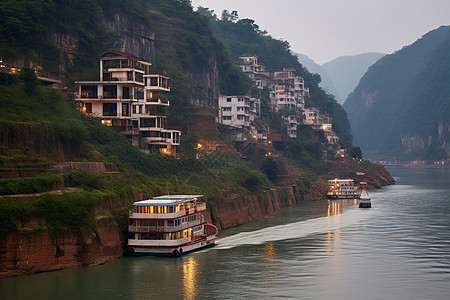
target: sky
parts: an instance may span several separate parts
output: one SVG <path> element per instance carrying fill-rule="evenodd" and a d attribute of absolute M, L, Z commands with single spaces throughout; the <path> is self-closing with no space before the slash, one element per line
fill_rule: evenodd
<path fill-rule="evenodd" d="M 322 64 L 341 56 L 353 55 L 371 52 L 392 53 L 414 42 L 428 32 L 441 26 L 450 24 L 450 0 L 191 0 L 194 8 L 201 6 L 213 9 L 220 19 L 223 9 L 230 11 L 236 10 L 240 19 L 252 18 L 261 30 L 267 30 L 272 37 L 288 41 L 293 52 L 306 55 L 318 63 Z"/>

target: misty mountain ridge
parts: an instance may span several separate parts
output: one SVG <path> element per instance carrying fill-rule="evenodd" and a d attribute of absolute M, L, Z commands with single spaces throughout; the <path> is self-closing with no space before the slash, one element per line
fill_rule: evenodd
<path fill-rule="evenodd" d="M 369 67 L 386 54 L 381 53 L 365 53 L 351 56 L 342 56 L 335 59 L 322 65 L 323 68 L 330 77 L 337 89 L 340 96 L 339 103 L 343 104 L 350 93 L 351 93 L 358 84 L 363 75 L 365 74 Z"/>
<path fill-rule="evenodd" d="M 343 104 L 347 98 L 348 94 L 352 92 L 359 82 L 361 78 L 372 64 L 386 54 L 372 52 L 374 53 L 366 53 L 350 56 L 341 56 L 321 65 L 318 64 L 313 60 L 307 56 L 302 54 L 296 54 L 299 60 L 310 72 L 319 74 L 322 79 L 320 86 L 330 93 L 334 95 L 339 104 Z"/>
<path fill-rule="evenodd" d="M 306 55 L 298 53 L 294 53 L 298 58 L 299 62 L 305 67 L 307 68 L 309 72 L 321 75 L 321 81 L 319 85 L 322 88 L 330 94 L 334 95 L 339 104 L 344 102 L 340 101 L 341 97 L 338 90 L 334 84 L 333 81 L 322 66 L 317 63 Z"/>
<path fill-rule="evenodd" d="M 444 160 L 450 157 L 450 131 L 449 127 L 450 105 L 450 86 L 447 81 L 450 76 L 450 26 L 442 26 L 429 32 L 412 44 L 394 53 L 383 57 L 370 67 L 344 105 L 351 123 L 355 144 L 360 145 L 367 157 L 375 159 L 403 159 Z"/>

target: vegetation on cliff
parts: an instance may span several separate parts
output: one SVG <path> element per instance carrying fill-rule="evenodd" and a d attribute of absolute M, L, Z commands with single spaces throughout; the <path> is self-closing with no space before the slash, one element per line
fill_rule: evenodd
<path fill-rule="evenodd" d="M 344 105 L 349 115 L 356 144 L 361 146 L 362 150 L 369 157 L 375 159 L 390 159 L 411 160 L 415 159 L 434 160 L 443 160 L 450 157 L 450 135 L 447 129 L 450 124 L 449 96 L 450 90 L 447 80 L 450 76 L 450 26 L 443 26 L 428 33 L 411 45 L 407 46 L 393 54 L 381 58 L 377 63 L 370 67 Z"/>

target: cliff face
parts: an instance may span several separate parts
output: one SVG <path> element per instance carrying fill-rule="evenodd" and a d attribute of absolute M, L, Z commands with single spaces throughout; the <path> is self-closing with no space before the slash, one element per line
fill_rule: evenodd
<path fill-rule="evenodd" d="M 80 234 L 68 234 L 58 238 L 52 238 L 46 228 L 44 220 L 32 220 L 20 226 L 19 231 L 12 232 L 8 233 L 6 237 L 0 240 L 0 277 L 20 275 L 72 267 L 101 264 L 118 258 L 122 256 L 122 243 L 124 239 L 124 234 L 114 223 L 112 217 L 102 217 L 98 216 L 96 221 L 100 237 L 97 237 L 95 233 L 88 231 L 83 232 Z"/>
<path fill-rule="evenodd" d="M 220 80 L 219 76 L 219 72 L 216 58 L 212 55 L 208 60 L 208 64 L 206 68 L 201 71 L 194 72 L 191 70 L 184 70 L 185 74 L 188 78 L 191 86 L 192 94 L 191 103 L 197 106 L 206 107 L 210 108 L 216 106 L 217 106 L 217 100 L 219 96 L 219 84 Z"/>
<path fill-rule="evenodd" d="M 349 117 L 354 137 L 354 144 L 360 146 L 365 156 L 372 159 L 389 160 L 444 160 L 449 158 L 450 154 L 449 140 L 450 136 L 450 123 L 449 118 L 450 112 L 449 99 L 450 87 L 445 79 L 450 77 L 450 26 L 443 26 L 428 33 L 412 44 L 392 54 L 385 56 L 372 65 L 353 92 L 349 96 L 344 105 Z"/>
<path fill-rule="evenodd" d="M 149 26 L 143 23 L 131 20 L 127 15 L 118 13 L 113 16 L 104 20 L 104 24 L 108 30 L 117 34 L 120 37 L 114 46 L 117 50 L 134 55 L 146 61 L 155 62 L 155 47 L 154 42 L 155 38 L 155 34 Z"/>
<path fill-rule="evenodd" d="M 170 70 L 167 70 L 172 82 L 172 95 L 177 94 L 177 88 L 183 89 L 183 85 L 187 85 L 191 98 L 189 102 L 196 106 L 207 107 L 211 107 L 215 106 L 220 92 L 220 73 L 218 65 L 218 58 L 215 49 L 212 35 L 205 32 L 205 27 L 198 27 L 196 32 L 191 28 L 186 28 L 185 24 L 181 24 L 169 18 L 156 14 L 150 14 L 150 19 L 154 30 L 155 50 L 157 53 L 155 63 L 156 67 L 160 68 L 168 64 L 169 59 L 171 65 L 177 68 L 172 74 Z M 179 101 L 182 99 L 174 99 L 174 101 Z M 209 47 L 207 51 L 205 49 Z"/>

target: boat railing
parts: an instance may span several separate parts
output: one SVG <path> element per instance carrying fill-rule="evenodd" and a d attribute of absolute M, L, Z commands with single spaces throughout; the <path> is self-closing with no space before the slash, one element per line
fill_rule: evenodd
<path fill-rule="evenodd" d="M 195 220 L 197 221 L 192 221 L 185 224 L 174 226 L 145 226 L 129 225 L 128 227 L 128 231 L 131 232 L 173 232 L 183 230 L 193 226 L 196 226 L 201 224 L 201 220 Z"/>
<path fill-rule="evenodd" d="M 200 202 L 202 203 L 197 203 L 196 205 L 196 209 L 197 211 L 201 211 L 206 210 L 206 203 Z"/>
<path fill-rule="evenodd" d="M 129 217 L 132 218 L 152 219 L 163 219 L 178 218 L 183 216 L 187 213 L 186 212 L 185 210 L 181 210 L 176 212 L 170 213 L 139 213 L 134 210 L 129 212 Z"/>

